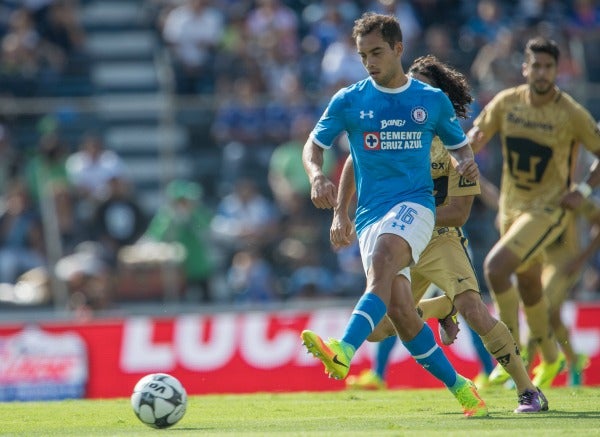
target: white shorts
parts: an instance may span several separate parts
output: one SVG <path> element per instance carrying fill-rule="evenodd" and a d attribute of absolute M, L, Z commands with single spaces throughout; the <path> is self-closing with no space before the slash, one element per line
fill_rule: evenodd
<path fill-rule="evenodd" d="M 363 229 L 358 237 L 363 267 L 366 275 L 372 263 L 372 257 L 375 245 L 378 237 L 383 234 L 394 234 L 399 236 L 405 240 L 410 246 L 412 254 L 412 265 L 418 262 L 420 255 L 425 249 L 431 238 L 434 226 L 435 218 L 433 212 L 428 208 L 416 203 L 410 202 L 402 202 L 393 207 L 386 215 L 376 222 Z M 397 275 L 403 275 L 410 280 L 410 266 L 399 271 Z"/>

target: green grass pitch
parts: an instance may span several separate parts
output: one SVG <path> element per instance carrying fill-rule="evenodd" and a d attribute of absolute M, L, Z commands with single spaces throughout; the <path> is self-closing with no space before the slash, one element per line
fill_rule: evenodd
<path fill-rule="evenodd" d="M 186 414 L 179 423 L 166 430 L 155 430 L 144 425 L 136 418 L 127 399 L 0 403 L 0 436 L 149 436 L 153 435 L 194 436 L 388 436 L 499 436 L 600 435 L 600 388 L 583 387 L 579 388 L 555 388 L 546 390 L 551 410 L 542 414 L 516 415 L 512 412 L 516 405 L 515 391 L 501 388 L 489 389 L 481 392 L 489 407 L 491 417 L 482 419 L 464 419 L 457 403 L 448 391 L 442 389 L 398 390 L 371 392 L 347 391 L 316 393 L 264 393 L 248 395 L 207 395 L 190 397 Z"/>

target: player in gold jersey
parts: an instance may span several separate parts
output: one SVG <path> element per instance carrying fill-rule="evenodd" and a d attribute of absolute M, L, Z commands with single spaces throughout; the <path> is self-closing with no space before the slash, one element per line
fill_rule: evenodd
<path fill-rule="evenodd" d="M 467 252 L 467 241 L 461 228 L 468 218 L 475 195 L 480 193 L 479 184 L 464 179 L 453 168 L 450 157 L 437 137 L 432 143 L 431 154 L 431 168 L 436 204 L 436 220 L 432 237 L 417 263 L 410 270 L 412 290 L 415 303 L 420 301 L 430 284 L 434 284 L 444 291 L 446 296 L 433 302 L 422 302 L 418 305 L 424 310 L 423 318 L 433 317 L 442 318 L 451 311 L 453 303 L 463 317 L 481 338 L 487 350 L 504 366 L 516 383 L 519 403 L 515 413 L 528 413 L 548 410 L 547 399 L 533 384 L 528 375 L 515 343 L 506 325 L 492 317 L 481 298 L 475 272 Z M 465 117 L 468 103 L 472 100 L 464 76 L 432 56 L 417 58 L 408 71 L 414 78 L 440 88 L 447 93 L 459 117 Z M 338 207 L 334 209 L 334 215 L 331 231 L 331 239 L 334 246 L 344 246 L 350 244 L 352 233 L 352 224 L 348 214 L 348 206 L 355 191 L 352 160 L 349 156 L 343 170 L 338 193 Z M 390 321 L 385 317 L 369 337 L 369 341 L 380 341 L 397 333 Z M 428 304 L 434 308 L 427 309 Z"/>
<path fill-rule="evenodd" d="M 477 117 L 469 134 L 474 150 L 478 151 L 498 132 L 502 145 L 503 163 L 499 212 L 501 237 L 488 254 L 484 263 L 485 278 L 494 295 L 501 319 L 514 332 L 518 317 L 513 308 L 520 295 L 530 330 L 540 348 L 543 359 L 533 381 L 538 386 L 549 386 L 565 364 L 565 357 L 558 349 L 555 336 L 549 324 L 548 303 L 544 296 L 541 279 L 544 252 L 565 230 L 573 216 L 573 212 L 600 182 L 600 167 L 593 165 L 586 181 L 572 186 L 577 145 L 581 143 L 596 156 L 600 156 L 600 133 L 590 113 L 555 85 L 560 50 L 554 41 L 543 38 L 533 38 L 527 42 L 522 72 L 527 83 L 498 93 Z M 516 278 L 516 285 L 511 281 L 514 274 Z"/>
<path fill-rule="evenodd" d="M 585 262 L 600 246 L 600 236 L 592 237 L 592 241 L 582 250 L 579 243 L 579 232 L 578 220 L 572 220 L 563 233 L 546 248 L 542 276 L 542 282 L 544 293 L 548 301 L 550 316 L 550 324 L 560 348 L 566 357 L 569 373 L 569 382 L 571 386 L 583 385 L 583 372 L 590 364 L 589 357 L 582 353 L 576 352 L 572 344 L 568 328 L 563 321 L 561 311 L 570 291 L 576 283 Z M 594 227 L 600 224 L 600 207 L 589 198 L 576 211 L 577 215 L 586 218 Z M 507 381 L 511 377 L 504 371 L 497 367 L 492 374 L 492 380 L 487 382 L 492 385 L 499 385 Z M 537 344 L 528 340 L 523 356 L 528 357 L 530 366 L 534 361 L 537 350 Z M 521 338 L 518 322 L 512 331 L 515 338 Z M 512 313 L 518 313 L 520 304 L 519 300 L 515 298 Z M 544 365 L 533 368 L 535 374 L 543 369 Z M 480 177 L 480 184 L 484 182 L 485 178 Z M 497 211 L 497 198 L 495 207 Z"/>
<path fill-rule="evenodd" d="M 558 342 L 560 348 L 565 355 L 569 372 L 569 384 L 575 386 L 582 384 L 582 373 L 589 364 L 589 358 L 584 354 L 575 351 L 571 342 L 569 330 L 562 319 L 561 310 L 571 290 L 578 280 L 581 267 L 577 267 L 576 260 L 580 259 L 582 254 L 586 254 L 586 250 L 582 250 L 579 243 L 579 227 L 576 219 L 571 221 L 564 233 L 546 249 L 546 258 L 542 274 L 542 282 L 545 295 L 548 300 L 550 312 L 550 325 Z M 597 208 L 592 204 L 586 202 L 585 207 L 579 208 L 577 212 L 593 221 L 591 214 L 597 215 Z M 529 344 L 530 350 L 528 356 L 533 358 L 536 344 Z M 533 369 L 534 374 L 544 369 L 542 365 Z"/>

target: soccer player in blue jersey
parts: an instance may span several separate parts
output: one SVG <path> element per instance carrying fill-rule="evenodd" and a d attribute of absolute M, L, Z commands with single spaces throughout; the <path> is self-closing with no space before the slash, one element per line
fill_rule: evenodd
<path fill-rule="evenodd" d="M 448 327 L 456 327 L 451 316 L 453 307 L 461 313 L 469 326 L 477 333 L 476 337 L 485 352 L 493 355 L 515 382 L 518 394 L 518 405 L 514 413 L 534 413 L 548 410 L 548 403 L 542 392 L 534 386 L 519 355 L 517 346 L 507 326 L 493 317 L 481 298 L 478 282 L 468 252 L 467 241 L 461 227 L 469 216 L 474 196 L 481 191 L 478 182 L 467 183 L 451 168 L 449 155 L 437 137 L 431 146 L 431 174 L 434 181 L 436 206 L 436 221 L 430 242 L 422 253 L 418 263 L 411 267 L 411 282 L 414 301 L 419 303 L 423 319 L 434 316 L 441 319 L 440 337 L 443 344 L 450 344 L 457 335 L 449 335 Z M 416 59 L 409 68 L 409 75 L 416 79 L 441 89 L 448 95 L 459 118 L 466 117 L 468 105 L 472 100 L 466 79 L 462 74 L 430 55 Z M 353 226 L 348 212 L 355 186 L 351 156 L 346 160 L 340 179 L 338 194 L 338 206 L 335 210 L 330 233 L 334 247 L 346 246 L 353 237 Z M 366 340 L 376 341 L 384 336 L 395 339 L 396 333 L 389 320 L 384 318 Z M 421 300 L 430 284 L 434 284 L 443 291 L 446 297 Z M 390 341 L 386 338 L 381 344 L 377 358 L 383 358 Z"/>
<path fill-rule="evenodd" d="M 430 167 L 430 149 L 433 136 L 439 136 L 451 155 L 455 169 L 467 180 L 477 180 L 479 173 L 472 151 L 449 99 L 442 91 L 410 78 L 404 72 L 401 63 L 403 49 L 402 34 L 398 21 L 394 16 L 366 13 L 354 23 L 353 34 L 359 55 L 370 77 L 336 92 L 303 148 L 303 162 L 311 184 L 311 198 L 316 208 L 337 208 L 337 187 L 322 173 L 323 153 L 343 131 L 347 135 L 353 160 L 357 195 L 355 223 L 364 269 L 367 276 L 366 290 L 356 305 L 340 340 L 332 339 L 326 342 L 309 329 L 302 332 L 303 343 L 311 353 L 322 361 L 328 374 L 333 378 L 344 379 L 348 373 L 352 357 L 378 324 L 387 314 L 407 350 L 423 367 L 446 385 L 458 399 L 466 416 L 486 416 L 487 408 L 471 381 L 457 374 L 437 343 L 431 330 L 418 315 L 413 304 L 409 267 L 418 261 L 420 254 L 429 242 L 434 226 L 435 205 Z"/>

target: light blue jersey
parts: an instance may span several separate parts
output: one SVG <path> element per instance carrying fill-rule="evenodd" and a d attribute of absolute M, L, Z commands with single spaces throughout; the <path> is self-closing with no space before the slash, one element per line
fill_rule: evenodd
<path fill-rule="evenodd" d="M 469 143 L 458 121 L 453 107 L 448 97 L 441 90 L 409 77 L 406 85 L 396 89 L 383 88 L 368 78 L 342 89 L 335 94 L 311 134 L 311 139 L 317 144 L 326 149 L 330 148 L 340 133 L 346 132 L 350 145 L 350 152 L 353 158 L 357 195 L 356 228 L 358 235 L 367 226 L 383 217 L 390 209 L 400 202 L 415 202 L 435 211 L 430 163 L 430 148 L 433 137 L 437 134 L 448 149 L 457 149 Z"/>

